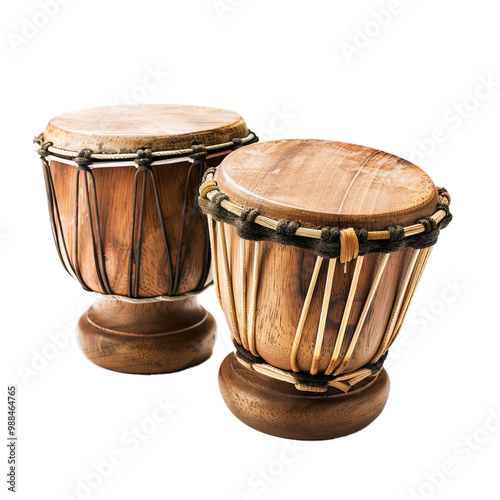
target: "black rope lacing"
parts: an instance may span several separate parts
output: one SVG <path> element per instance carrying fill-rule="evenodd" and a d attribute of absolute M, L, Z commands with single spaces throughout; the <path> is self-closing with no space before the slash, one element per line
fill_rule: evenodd
<path fill-rule="evenodd" d="M 53 144 L 50 142 L 43 142 L 43 134 L 35 138 L 35 142 L 40 145 L 39 153 L 42 162 L 48 201 L 49 214 L 53 236 L 60 261 L 66 270 L 72 277 L 77 277 L 70 258 L 63 229 L 58 202 L 56 197 L 54 184 L 49 163 L 46 157 L 49 153 L 48 148 Z"/>
<path fill-rule="evenodd" d="M 101 238 L 100 221 L 95 177 L 90 167 L 92 163 L 91 156 L 93 152 L 89 149 L 82 149 L 74 160 L 77 165 L 76 187 L 75 200 L 75 220 L 74 229 L 75 233 L 74 258 L 76 274 L 83 287 L 89 290 L 90 288 L 85 282 L 81 274 L 79 264 L 79 250 L 78 241 L 80 228 L 79 227 L 79 193 L 80 175 L 82 172 L 85 185 L 85 190 L 90 229 L 92 242 L 92 247 L 95 269 L 99 282 L 104 294 L 111 294 L 112 292 L 107 275 L 105 266 L 104 253 Z M 89 184 L 90 178 L 92 185 L 92 195 L 94 207 L 92 208 Z M 96 227 L 94 227 L 94 217 L 96 222 Z"/>
<path fill-rule="evenodd" d="M 134 178 L 133 191 L 133 208 L 130 251 L 127 284 L 129 296 L 137 298 L 140 290 L 140 268 L 143 239 L 144 206 L 147 194 L 147 179 L 151 182 L 155 206 L 160 223 L 161 235 L 165 249 L 167 270 L 169 281 L 166 295 L 178 295 L 185 267 L 190 251 L 198 205 L 198 189 L 206 169 L 206 158 L 209 153 L 204 145 L 194 143 L 190 157 L 193 161 L 187 172 L 182 213 L 175 266 L 172 261 L 172 255 L 163 215 L 160 197 L 152 162 L 162 158 L 153 155 L 151 149 L 143 148 L 137 151 L 137 157 L 134 161 L 137 166 Z M 71 258 L 63 228 L 61 215 L 51 170 L 47 157 L 50 153 L 49 148 L 53 146 L 52 142 L 44 141 L 43 133 L 34 138 L 34 142 L 40 146 L 38 152 L 42 161 L 48 201 L 51 227 L 59 258 L 67 272 L 78 280 L 85 290 L 91 290 L 83 278 L 80 268 L 79 255 L 80 222 L 79 218 L 80 206 L 80 182 L 84 181 L 84 192 L 89 218 L 93 256 L 97 278 L 104 294 L 113 294 L 106 271 L 104 251 L 101 236 L 101 227 L 96 180 L 91 165 L 96 161 L 91 156 L 95 153 L 89 149 L 83 149 L 73 158 L 69 158 L 77 164 L 74 223 L 74 243 L 73 258 Z M 199 291 L 204 288 L 209 277 L 211 261 L 211 255 L 207 219 L 203 217 L 199 220 L 205 226 L 203 246 L 203 267 L 200 278 L 193 291 Z M 229 140 L 232 144 L 229 150 L 241 147 L 244 143 L 239 137 Z M 244 144 L 250 144 L 259 140 L 254 133 L 253 139 Z"/>
<path fill-rule="evenodd" d="M 289 370 L 281 370 L 294 377 L 297 383 L 312 387 L 324 389 L 330 387 L 329 382 L 333 381 L 340 376 L 343 376 L 347 374 L 335 375 L 327 375 L 320 373 L 313 375 L 304 371 L 296 372 Z M 262 364 L 267 365 L 268 363 L 261 357 L 254 355 L 235 340 L 232 341 L 236 349 L 236 355 L 249 364 Z M 368 363 L 358 369 L 369 369 L 373 374 L 366 378 L 369 378 L 376 376 L 381 369 L 388 355 L 388 351 L 375 363 Z"/>
<path fill-rule="evenodd" d="M 304 249 L 326 258 L 336 258 L 340 256 L 340 237 L 341 227 L 322 227 L 320 239 L 298 236 L 296 232 L 300 226 L 300 221 L 292 221 L 285 218 L 278 221 L 276 230 L 255 223 L 256 217 L 260 215 L 258 210 L 251 208 L 244 208 L 239 217 L 222 206 L 223 200 L 229 200 L 229 196 L 222 192 L 219 192 L 210 200 L 205 197 L 199 197 L 199 205 L 203 212 L 216 220 L 235 226 L 238 234 L 243 239 L 253 241 L 271 241 Z M 447 214 L 438 224 L 431 217 L 421 218 L 416 222 L 424 225 L 424 232 L 405 237 L 404 228 L 399 225 L 389 226 L 387 229 L 390 235 L 390 239 L 380 240 L 369 240 L 367 228 L 356 228 L 355 232 L 359 242 L 359 256 L 377 252 L 392 252 L 405 248 L 421 249 L 433 246 L 437 241 L 440 230 L 444 229 L 451 221 L 452 217 L 448 205 L 444 203 L 438 203 L 435 211 L 442 210 Z M 214 174 L 217 169 L 208 169 L 205 175 L 204 181 L 209 173 Z M 444 187 L 438 190 L 439 195 L 446 193 Z"/>

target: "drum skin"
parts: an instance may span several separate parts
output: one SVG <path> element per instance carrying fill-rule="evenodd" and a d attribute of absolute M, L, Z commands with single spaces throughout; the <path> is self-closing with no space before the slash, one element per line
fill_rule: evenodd
<path fill-rule="evenodd" d="M 221 109 L 197 106 L 167 105 L 151 105 L 128 105 L 93 108 L 61 114 L 49 121 L 44 133 L 44 140 L 52 142 L 58 148 L 73 151 L 84 149 L 90 149 L 96 153 L 115 154 L 135 153 L 138 149 L 149 148 L 153 151 L 179 150 L 188 149 L 194 144 L 202 144 L 206 146 L 225 143 L 236 137 L 245 138 L 249 132 L 244 120 L 236 113 Z"/>
<path fill-rule="evenodd" d="M 350 227 L 382 230 L 393 224 L 410 225 L 420 218 L 434 213 L 438 200 L 437 189 L 427 175 L 417 167 L 397 157 L 365 147 L 327 141 L 291 140 L 256 144 L 233 153 L 219 167 L 216 178 L 220 188 L 235 203 L 258 209 L 260 214 L 275 219 L 288 218 L 319 229 L 324 226 Z M 292 346 L 317 257 L 312 253 L 295 247 L 264 241 L 260 243 L 260 267 L 258 288 L 255 301 L 255 342 L 257 354 L 273 367 L 292 371 L 291 359 Z M 404 249 L 390 254 L 354 350 L 342 373 L 352 372 L 370 362 L 377 352 L 386 328 L 399 285 L 411 261 L 412 249 Z M 242 269 L 241 241 L 234 227 L 228 224 L 217 224 L 215 228 L 217 265 L 222 307 L 231 329 L 229 301 L 223 270 L 220 230 L 225 231 L 236 314 L 239 326 L 248 320 L 243 311 L 243 275 L 246 275 L 246 304 L 250 303 L 252 295 L 254 242 L 245 241 L 245 263 Z M 356 262 L 352 261 L 344 265 L 336 263 L 319 363 L 318 372 L 323 373 L 329 364 L 346 304 Z M 320 271 L 304 327 L 297 356 L 300 371 L 309 372 L 318 331 L 329 260 L 325 258 Z M 374 253 L 364 258 L 340 353 L 342 359 L 348 348 L 373 281 L 376 268 L 384 254 Z"/>

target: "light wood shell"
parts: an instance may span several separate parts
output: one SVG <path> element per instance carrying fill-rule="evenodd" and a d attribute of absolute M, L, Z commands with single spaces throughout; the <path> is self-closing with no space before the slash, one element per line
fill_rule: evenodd
<path fill-rule="evenodd" d="M 246 349 L 250 349 L 253 320 L 255 327 L 255 353 L 271 365 L 279 369 L 332 374 L 348 373 L 379 359 L 396 335 L 428 257 L 429 250 L 406 249 L 389 254 L 376 253 L 354 259 L 346 265 L 323 259 L 307 312 L 303 319 L 301 336 L 295 354 L 292 347 L 297 341 L 297 331 L 318 257 L 298 248 L 265 241 L 259 243 L 259 266 L 254 263 L 255 242 L 241 241 L 232 225 L 218 223 L 214 228 L 215 265 L 221 304 L 233 335 Z M 216 178 L 221 190 L 229 195 L 231 200 L 248 207 L 256 208 L 266 217 L 295 219 L 316 226 L 323 224 L 383 229 L 392 224 L 411 224 L 421 217 L 433 214 L 438 201 L 436 187 L 423 171 L 397 157 L 359 146 L 323 141 L 297 141 L 277 141 L 250 146 L 229 156 L 219 168 Z M 327 285 L 328 267 L 334 270 L 330 296 Z M 254 269 L 258 269 L 258 287 L 254 288 Z M 227 249 L 227 267 L 224 261 L 224 239 Z M 356 265 L 359 272 L 357 284 L 355 278 Z M 325 320 L 322 328 L 322 309 Z M 251 319 L 255 307 L 255 320 Z"/>
<path fill-rule="evenodd" d="M 310 252 L 270 242 L 261 242 L 259 282 L 255 304 L 256 313 L 255 318 L 256 351 L 266 362 L 278 368 L 292 371 L 291 358 L 294 339 L 312 274 L 316 257 Z M 354 351 L 342 373 L 347 373 L 362 367 L 374 357 L 380 344 L 388 322 L 399 284 L 409 264 L 412 250 L 406 249 L 390 255 Z M 323 373 L 329 364 L 347 300 L 355 264 L 354 260 L 347 265 L 345 274 L 342 266 L 337 262 L 335 270 L 318 370 Z M 226 224 L 225 229 L 236 314 L 240 333 L 245 322 L 249 322 L 249 308 L 244 312 L 242 307 L 243 295 L 242 281 L 244 273 L 248 284 L 254 281 L 253 268 L 254 243 L 245 241 L 246 264 L 242 270 L 240 240 L 234 227 Z M 321 312 L 328 266 L 325 261 L 321 268 L 302 334 L 297 360 L 300 370 L 308 372 L 311 368 Z M 376 268 L 383 254 L 373 254 L 365 256 L 342 346 L 341 357 L 345 355 L 370 289 Z M 231 320 L 228 293 L 223 272 L 222 249 L 220 241 L 220 226 L 215 228 L 217 247 L 217 265 L 222 307 L 231 331 L 235 335 Z M 252 287 L 247 285 L 245 296 L 247 306 L 252 300 Z"/>

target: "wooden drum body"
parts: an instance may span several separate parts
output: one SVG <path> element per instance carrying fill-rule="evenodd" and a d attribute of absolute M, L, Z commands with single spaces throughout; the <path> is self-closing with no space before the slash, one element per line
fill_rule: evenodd
<path fill-rule="evenodd" d="M 395 339 L 440 228 L 449 222 L 447 193 L 438 190 L 427 175 L 415 166 L 388 153 L 333 141 L 276 141 L 250 146 L 230 155 L 202 185 L 200 203 L 209 220 L 217 292 L 237 349 L 236 355 L 230 354 L 221 366 L 219 381 L 224 400 L 239 419 L 256 429 L 279 436 L 300 439 L 322 439 L 342 436 L 363 428 L 380 414 L 388 397 L 389 379 L 382 365 L 388 348 Z"/>
<path fill-rule="evenodd" d="M 87 290 L 101 293 L 102 297 L 79 319 L 78 338 L 83 351 L 94 363 L 112 370 L 134 373 L 160 373 L 176 371 L 202 362 L 211 355 L 216 331 L 214 318 L 199 305 L 195 295 L 211 283 L 209 238 L 207 224 L 197 206 L 197 190 L 206 168 L 216 166 L 233 149 L 255 139 L 238 114 L 216 109 L 184 106 L 142 105 L 90 109 L 58 116 L 51 121 L 38 141 L 44 168 L 53 233 L 61 261 L 69 273 Z"/>

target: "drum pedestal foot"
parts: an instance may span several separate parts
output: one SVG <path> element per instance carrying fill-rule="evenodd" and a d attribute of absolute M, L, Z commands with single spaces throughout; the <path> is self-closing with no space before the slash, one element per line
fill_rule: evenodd
<path fill-rule="evenodd" d="M 234 415 L 247 425 L 262 432 L 280 437 L 303 440 L 319 440 L 336 438 L 354 433 L 369 425 L 382 411 L 388 398 L 390 383 L 387 373 L 384 368 L 376 378 L 368 382 L 363 382 L 346 394 L 332 387 L 325 393 L 302 392 L 296 389 L 292 384 L 273 379 L 245 367 L 236 359 L 232 352 L 224 359 L 219 372 L 219 384 L 222 395 L 227 405 Z"/>
<path fill-rule="evenodd" d="M 77 332 L 80 346 L 87 358 L 101 367 L 120 372 L 140 374 L 153 374 L 174 372 L 200 364 L 211 356 L 215 340 L 216 324 L 212 315 L 199 305 L 196 297 L 190 297 L 185 299 L 168 302 L 164 301 L 149 303 L 128 303 L 123 301 L 99 299 L 91 308 L 82 315 L 78 323 Z"/>

